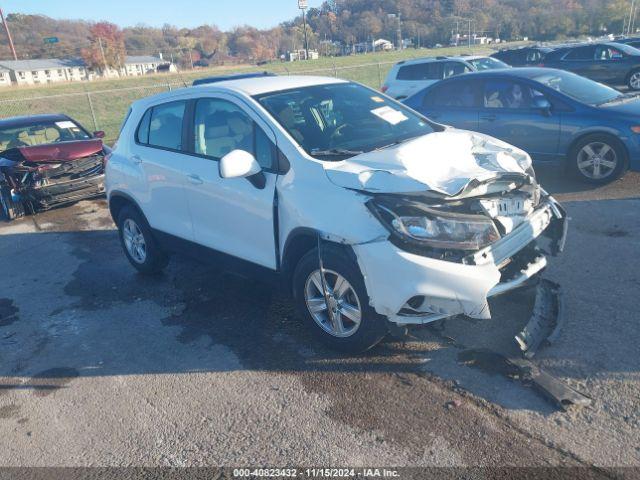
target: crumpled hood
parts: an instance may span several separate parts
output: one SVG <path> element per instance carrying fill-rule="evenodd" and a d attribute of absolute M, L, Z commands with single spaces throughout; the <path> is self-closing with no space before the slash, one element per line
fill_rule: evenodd
<path fill-rule="evenodd" d="M 531 158 L 524 151 L 492 137 L 469 131 L 449 128 L 441 132 L 435 132 L 412 140 L 394 147 L 362 154 L 340 162 L 333 163 L 325 162 L 325 170 L 330 180 L 341 187 L 377 193 L 408 193 L 430 191 L 447 196 L 458 196 L 475 180 L 481 183 L 495 179 L 507 174 L 515 174 L 526 177 L 531 164 Z"/>

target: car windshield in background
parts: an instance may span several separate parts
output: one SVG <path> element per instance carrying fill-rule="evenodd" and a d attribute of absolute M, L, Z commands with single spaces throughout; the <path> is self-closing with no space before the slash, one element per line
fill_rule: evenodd
<path fill-rule="evenodd" d="M 14 127 L 0 129 L 0 151 L 18 147 L 32 146 L 69 141 L 82 140 L 90 139 L 91 137 L 86 131 L 71 120 L 61 120 L 57 121 L 52 121 L 42 122 Z"/>
<path fill-rule="evenodd" d="M 430 133 L 434 131 L 427 121 L 407 108 L 390 101 L 378 93 L 360 85 L 349 83 L 341 83 L 306 87 L 288 91 L 265 94 L 255 97 L 302 147 L 309 154 L 317 158 L 332 160 L 338 160 L 398 143 Z"/>
<path fill-rule="evenodd" d="M 626 44 L 622 44 L 616 43 L 614 47 L 629 55 L 635 55 L 640 56 L 640 49 L 637 48 L 633 46 Z"/>
<path fill-rule="evenodd" d="M 508 64 L 496 59 L 487 57 L 467 60 L 470 64 L 474 66 L 476 70 L 480 71 L 487 70 L 507 68 L 510 68 Z"/>
<path fill-rule="evenodd" d="M 621 93 L 614 89 L 586 78 L 568 72 L 554 71 L 536 77 L 533 79 L 578 101 L 591 105 L 596 105 L 606 103 L 624 96 Z"/>

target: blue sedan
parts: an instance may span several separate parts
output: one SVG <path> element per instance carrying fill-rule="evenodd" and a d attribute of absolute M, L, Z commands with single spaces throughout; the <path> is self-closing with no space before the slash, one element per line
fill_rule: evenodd
<path fill-rule="evenodd" d="M 426 88 L 403 101 L 409 106 L 435 121 L 462 129 L 477 131 L 497 138 L 527 151 L 536 162 L 552 162 L 564 164 L 570 172 L 588 182 L 602 184 L 616 179 L 628 169 L 640 170 L 640 94 L 624 94 L 604 85 L 566 71 L 543 68 L 523 68 L 496 71 L 474 72 L 444 80 Z"/>

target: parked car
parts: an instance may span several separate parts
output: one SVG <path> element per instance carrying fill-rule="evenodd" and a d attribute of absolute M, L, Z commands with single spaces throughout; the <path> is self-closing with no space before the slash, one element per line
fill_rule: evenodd
<path fill-rule="evenodd" d="M 556 49 L 546 55 L 542 66 L 570 71 L 599 82 L 611 85 L 624 85 L 633 90 L 640 90 L 640 50 L 628 45 L 614 42 L 602 42 L 598 43 L 578 44 Z"/>
<path fill-rule="evenodd" d="M 378 343 L 392 326 L 408 327 L 464 313 L 475 318 L 490 318 L 487 298 L 522 285 L 546 266 L 546 259 L 534 242 L 544 237 L 551 252 L 562 250 L 566 219 L 560 206 L 537 185 L 528 154 L 499 140 L 476 133 L 447 129 L 367 87 L 334 78 L 302 76 L 282 76 L 224 81 L 168 92 L 133 103 L 115 149 L 107 162 L 106 181 L 110 211 L 117 225 L 124 254 L 139 272 L 155 273 L 166 267 L 170 252 L 183 252 L 228 268 L 231 264 L 286 284 L 308 324 L 321 339 L 338 350 L 361 351 Z"/>
<path fill-rule="evenodd" d="M 53 207 L 104 194 L 104 167 L 103 160 L 109 149 L 103 143 L 104 132 L 99 131 L 91 134 L 72 118 L 61 114 L 16 117 L 0 120 L 0 202 L 4 215 L 9 221 L 26 214 L 49 209 Z"/>
<path fill-rule="evenodd" d="M 527 47 L 524 47 L 508 49 L 503 49 L 491 55 L 491 57 L 507 64 L 513 67 L 536 66 L 541 66 L 542 62 L 547 54 L 553 51 L 552 47 L 531 46 Z"/>
<path fill-rule="evenodd" d="M 592 183 L 605 183 L 616 179 L 629 167 L 634 170 L 640 170 L 640 100 L 636 94 L 623 94 L 609 87 L 569 72 L 553 69 L 531 67 L 494 72 L 479 72 L 446 80 L 424 90 L 404 101 L 407 105 L 434 120 L 456 127 L 476 131 L 499 138 L 528 152 L 536 161 L 564 163 L 577 177 Z"/>
<path fill-rule="evenodd" d="M 458 57 L 446 57 L 424 58 L 399 62 L 392 67 L 381 89 L 383 93 L 399 100 L 406 98 L 423 88 L 445 78 L 469 72 L 493 69 L 510 68 L 507 64 L 491 57 L 479 56 L 460 56 Z"/>

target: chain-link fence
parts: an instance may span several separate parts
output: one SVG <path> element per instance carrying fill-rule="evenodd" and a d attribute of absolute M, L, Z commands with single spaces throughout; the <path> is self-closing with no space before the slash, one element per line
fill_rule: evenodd
<path fill-rule="evenodd" d="M 47 113 L 64 113 L 75 119 L 89 130 L 101 130 L 106 132 L 105 142 L 110 143 L 116 140 L 121 124 L 130 104 L 135 100 L 172 89 L 184 87 L 184 82 L 158 83 L 150 85 L 79 92 L 35 96 L 31 97 L 0 100 L 0 118 Z M 283 67 L 279 68 L 281 75 L 308 75 L 331 76 L 359 82 L 375 88 L 380 88 L 389 70 L 394 62 L 374 63 L 345 67 L 332 66 L 320 69 L 301 71 L 290 71 Z"/>

